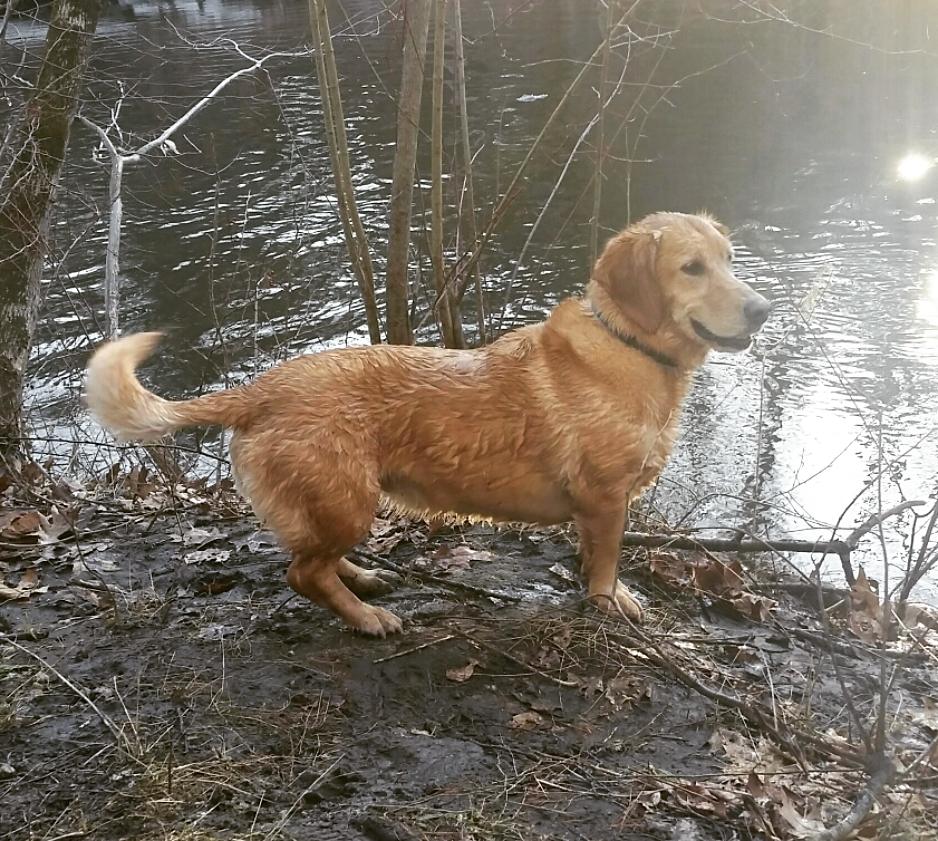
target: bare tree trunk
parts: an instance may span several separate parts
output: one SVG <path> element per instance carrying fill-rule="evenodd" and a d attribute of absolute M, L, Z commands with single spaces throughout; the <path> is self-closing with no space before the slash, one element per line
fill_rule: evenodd
<path fill-rule="evenodd" d="M 446 0 L 435 0 L 434 53 L 432 89 L 431 166 L 431 255 L 437 303 L 436 307 L 445 347 L 456 348 L 464 346 L 460 321 L 449 292 L 449 284 L 446 278 L 444 258 L 443 164 L 443 85 L 445 49 L 445 16 Z"/>
<path fill-rule="evenodd" d="M 465 201 L 468 205 L 467 224 L 468 239 L 472 244 L 472 248 L 476 248 L 477 230 L 472 169 L 472 156 L 469 132 L 465 77 L 465 62 L 462 29 L 461 0 L 454 0 L 455 83 L 456 93 L 460 115 L 460 141 L 465 183 Z M 480 261 L 478 257 L 471 268 L 477 299 L 477 313 L 479 337 L 479 344 L 486 344 L 486 324 L 484 302 L 482 291 Z M 454 296 L 454 306 L 458 306 L 465 288 L 464 284 L 460 292 L 458 281 Z M 462 223 L 462 214 L 460 214 L 460 226 Z"/>
<path fill-rule="evenodd" d="M 106 253 L 104 294 L 105 302 L 106 332 L 109 339 L 116 338 L 119 334 L 119 294 L 120 290 L 119 263 L 122 217 L 122 183 L 124 160 L 119 154 L 111 154 L 111 170 L 109 182 L 109 202 L 110 210 L 107 248 Z"/>
<path fill-rule="evenodd" d="M 393 169 L 392 192 L 389 210 L 389 237 L 386 284 L 388 341 L 397 344 L 413 344 L 413 336 L 408 309 L 408 270 L 413 189 L 424 75 L 423 69 L 426 52 L 429 18 L 430 0 L 406 0 L 404 23 L 402 75 L 398 101 L 397 144 Z"/>
<path fill-rule="evenodd" d="M 314 50 L 325 125 L 336 190 L 339 213 L 343 227 L 347 246 L 365 306 L 370 338 L 373 344 L 381 343 L 380 324 L 375 294 L 374 275 L 369 242 L 359 215 L 351 175 L 347 139 L 336 64 L 325 0 L 309 0 L 309 13 L 314 39 Z"/>
<path fill-rule="evenodd" d="M 4 191 L 0 203 L 0 452 L 13 452 L 18 446 L 21 429 L 22 394 L 24 377 L 40 303 L 40 280 L 52 210 L 89 52 L 101 7 L 101 0 L 56 0 L 47 36 L 45 53 L 36 87 L 26 107 L 17 150 L 0 188 Z"/>

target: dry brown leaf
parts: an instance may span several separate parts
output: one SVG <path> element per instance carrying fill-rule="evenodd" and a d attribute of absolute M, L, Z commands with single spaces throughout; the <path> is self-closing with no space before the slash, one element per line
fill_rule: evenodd
<path fill-rule="evenodd" d="M 48 591 L 46 587 L 41 588 L 37 586 L 39 580 L 37 571 L 33 568 L 29 568 L 23 574 L 15 587 L 10 587 L 0 582 L 0 601 L 26 599 L 33 595 Z"/>
<path fill-rule="evenodd" d="M 40 525 L 37 534 L 39 543 L 44 544 L 50 544 L 58 542 L 64 536 L 72 532 L 72 523 L 68 516 L 64 513 L 53 507 L 50 513 L 47 517 L 39 513 Z"/>
<path fill-rule="evenodd" d="M 732 611 L 747 619 L 763 622 L 767 620 L 771 611 L 776 605 L 775 601 L 763 596 L 759 596 L 746 592 L 728 594 L 720 602 Z"/>
<path fill-rule="evenodd" d="M 742 590 L 744 586 L 744 580 L 742 574 L 742 567 L 737 560 L 727 564 L 717 559 L 709 559 L 704 563 L 695 565 L 693 569 L 693 582 L 698 589 L 718 596 L 730 590 Z"/>
<path fill-rule="evenodd" d="M 670 554 L 660 553 L 650 558 L 650 571 L 668 587 L 679 589 L 692 589 L 717 599 L 717 604 L 730 612 L 755 621 L 765 621 L 776 604 L 773 600 L 750 593 L 744 589 L 743 567 L 737 560 L 727 563 L 715 558 L 708 558 L 697 561 L 688 561 Z"/>
<path fill-rule="evenodd" d="M 365 545 L 368 550 L 376 554 L 383 554 L 391 551 L 406 538 L 406 526 L 399 521 L 394 521 L 379 517 L 373 522 L 369 538 Z"/>
<path fill-rule="evenodd" d="M 0 536 L 9 540 L 19 540 L 34 536 L 41 526 L 40 513 L 35 510 L 6 512 L 0 516 Z"/>
<path fill-rule="evenodd" d="M 667 553 L 658 553 L 651 557 L 649 563 L 651 573 L 664 582 L 667 586 L 676 587 L 685 587 L 689 585 L 692 572 L 691 565 L 683 559 Z"/>
<path fill-rule="evenodd" d="M 850 594 L 851 608 L 854 613 L 860 613 L 879 621 L 880 615 L 879 598 L 873 590 L 864 570 L 861 568 L 856 581 L 851 588 Z"/>
<path fill-rule="evenodd" d="M 816 818 L 801 814 L 795 806 L 787 790 L 779 789 L 782 794 L 782 799 L 776 806 L 778 814 L 788 825 L 790 831 L 795 838 L 813 838 L 826 828 L 824 823 Z"/>
<path fill-rule="evenodd" d="M 465 666 L 449 669 L 445 673 L 448 680 L 458 683 L 462 683 L 470 679 L 474 673 L 476 666 L 480 664 L 475 660 L 470 660 Z"/>
<path fill-rule="evenodd" d="M 445 546 L 432 553 L 431 557 L 436 563 L 438 567 L 444 570 L 461 570 L 468 569 L 472 561 L 490 561 L 494 557 L 492 553 L 484 550 L 479 550 L 467 545 L 458 545 L 456 546 Z"/>
<path fill-rule="evenodd" d="M 534 711 L 527 711 L 514 715 L 511 720 L 511 727 L 518 729 L 535 729 L 533 728 L 544 726 L 545 721 L 541 715 Z"/>

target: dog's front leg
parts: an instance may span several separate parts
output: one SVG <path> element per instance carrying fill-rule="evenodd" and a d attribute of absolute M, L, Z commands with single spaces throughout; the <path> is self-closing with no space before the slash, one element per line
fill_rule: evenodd
<path fill-rule="evenodd" d="M 587 584 L 589 600 L 599 609 L 612 614 L 623 614 L 634 622 L 642 619 L 642 608 L 632 594 L 617 578 L 618 564 L 621 548 L 621 537 L 625 523 L 626 507 L 580 514 L 576 518 L 581 546 L 581 573 Z"/>

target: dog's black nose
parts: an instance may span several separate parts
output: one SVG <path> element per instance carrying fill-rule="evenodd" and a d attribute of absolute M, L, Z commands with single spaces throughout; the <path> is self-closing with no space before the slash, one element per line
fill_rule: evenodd
<path fill-rule="evenodd" d="M 760 295 L 755 295 L 747 300 L 744 306 L 743 313 L 749 326 L 754 330 L 759 328 L 764 324 L 768 317 L 771 307 L 769 301 Z"/>

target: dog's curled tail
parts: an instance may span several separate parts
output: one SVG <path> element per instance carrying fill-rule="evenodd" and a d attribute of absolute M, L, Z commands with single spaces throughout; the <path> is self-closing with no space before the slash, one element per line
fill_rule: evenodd
<path fill-rule="evenodd" d="M 158 331 L 129 335 L 103 345 L 95 351 L 87 366 L 86 402 L 94 417 L 121 441 L 153 441 L 174 430 L 189 426 L 215 424 L 233 426 L 245 423 L 247 406 L 238 388 L 183 401 L 167 401 L 142 386 L 135 373 L 137 366 L 151 354 L 163 336 Z"/>

